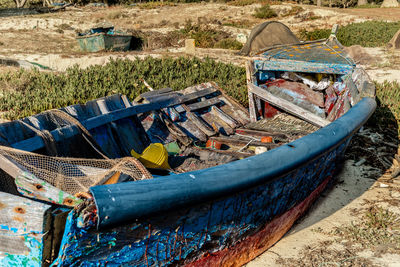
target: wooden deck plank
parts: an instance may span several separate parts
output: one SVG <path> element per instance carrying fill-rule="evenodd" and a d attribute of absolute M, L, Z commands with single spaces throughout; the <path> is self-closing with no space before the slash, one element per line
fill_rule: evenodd
<path fill-rule="evenodd" d="M 254 94 L 253 94 L 249 85 L 250 84 L 254 84 L 255 82 L 254 76 L 253 75 L 254 71 L 254 67 L 253 62 L 248 62 L 247 60 L 246 65 L 246 76 L 248 91 L 249 110 L 250 116 L 250 121 L 253 122 L 257 121 L 256 107 L 255 103 Z"/>
<path fill-rule="evenodd" d="M 222 102 L 221 101 L 221 100 L 217 98 L 212 98 L 204 101 L 199 102 L 187 105 L 190 111 L 196 111 L 201 109 L 204 108 L 211 106 L 216 105 Z"/>
<path fill-rule="evenodd" d="M 48 226 L 47 213 L 51 206 L 25 198 L 1 192 L 0 193 L 0 208 L 1 212 L 0 221 L 0 266 L 42 266 L 44 241 L 47 237 Z"/>
<path fill-rule="evenodd" d="M 275 96 L 266 90 L 259 87 L 253 84 L 248 84 L 250 91 L 259 97 L 273 105 L 274 105 L 300 118 L 317 126 L 322 127 L 327 125 L 331 122 L 324 119 L 286 100 Z"/>

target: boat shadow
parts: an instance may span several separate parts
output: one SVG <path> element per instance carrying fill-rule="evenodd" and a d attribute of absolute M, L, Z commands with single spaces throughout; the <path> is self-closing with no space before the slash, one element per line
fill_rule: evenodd
<path fill-rule="evenodd" d="M 396 168 L 392 167 L 393 161 L 398 155 L 399 138 L 398 137 L 398 125 L 394 115 L 389 108 L 381 106 L 378 98 L 378 107 L 376 111 L 367 123 L 353 138 L 346 152 L 344 161 L 341 167 L 337 172 L 333 181 L 329 187 L 322 193 L 320 198 L 312 205 L 307 213 L 297 221 L 292 229 L 287 235 L 297 232 L 309 227 L 330 216 L 361 196 L 386 172 L 391 169 L 392 177 L 396 172 L 400 172 L 400 166 Z"/>

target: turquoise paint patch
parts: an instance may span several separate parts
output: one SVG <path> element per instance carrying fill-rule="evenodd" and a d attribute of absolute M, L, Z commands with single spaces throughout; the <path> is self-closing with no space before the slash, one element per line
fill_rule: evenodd
<path fill-rule="evenodd" d="M 0 266 L 14 266 L 18 267 L 23 266 L 36 267 L 40 267 L 42 262 L 43 239 L 39 239 L 42 241 L 38 241 L 35 237 L 33 237 L 28 234 L 20 235 L 25 239 L 24 245 L 28 248 L 29 252 L 28 255 L 18 255 L 6 253 L 4 258 L 0 259 Z"/>

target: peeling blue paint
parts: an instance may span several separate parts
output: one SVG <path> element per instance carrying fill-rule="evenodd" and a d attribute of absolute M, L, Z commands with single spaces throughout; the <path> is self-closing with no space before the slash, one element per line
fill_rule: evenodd
<path fill-rule="evenodd" d="M 28 234 L 23 234 L 19 236 L 24 239 L 24 244 L 27 248 L 29 250 L 29 254 L 25 255 L 18 255 L 6 253 L 4 258 L 0 258 L 0 266 L 14 266 L 19 267 L 21 266 L 38 267 L 42 266 L 42 253 L 43 245 L 42 238 L 35 237 Z"/>

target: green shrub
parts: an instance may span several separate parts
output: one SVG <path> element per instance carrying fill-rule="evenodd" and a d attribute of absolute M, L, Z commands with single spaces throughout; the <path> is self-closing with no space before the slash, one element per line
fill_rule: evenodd
<path fill-rule="evenodd" d="M 277 17 L 277 13 L 267 4 L 261 7 L 256 9 L 254 14 L 253 15 L 254 17 L 262 19 L 266 19 L 270 18 Z"/>
<path fill-rule="evenodd" d="M 329 29 L 318 29 L 311 31 L 307 31 L 306 29 L 302 29 L 299 33 L 299 37 L 301 40 L 308 41 L 312 41 L 321 39 L 325 39 L 329 37 L 331 30 Z"/>
<path fill-rule="evenodd" d="M 367 21 L 365 22 L 357 23 L 353 23 L 343 27 L 340 27 L 337 36 L 338 39 L 344 46 L 359 45 L 366 47 L 373 47 L 382 46 L 389 42 L 393 36 L 400 28 L 400 22 Z M 317 29 L 312 31 L 308 31 L 304 29 L 301 30 L 299 35 L 300 39 L 305 40 L 315 40 L 319 39 L 328 38 L 330 33 L 330 29 Z"/>
<path fill-rule="evenodd" d="M 21 70 L 17 72 L 0 73 L 0 95 L 2 99 L 0 103 L 0 112 L 4 118 L 13 119 L 24 117 L 50 109 L 57 108 L 79 103 L 84 103 L 90 100 L 117 93 L 125 94 L 131 99 L 148 90 L 139 79 L 141 78 L 145 80 L 155 89 L 170 87 L 177 91 L 192 85 L 210 81 L 215 81 L 230 95 L 239 101 L 242 105 L 247 105 L 246 77 L 244 68 L 228 64 L 221 63 L 207 58 L 203 60 L 196 58 L 170 58 L 156 59 L 149 57 L 143 60 L 112 60 L 104 66 L 92 66 L 82 70 L 77 66 L 70 68 L 64 73 L 60 74 Z"/>
<path fill-rule="evenodd" d="M 189 38 L 195 39 L 195 46 L 203 48 L 213 48 L 215 44 L 221 40 L 225 39 L 230 37 L 230 34 L 224 31 L 215 29 L 206 24 L 199 23 L 193 24 L 191 20 L 187 20 L 185 25 L 183 29 L 179 30 L 179 31 L 184 37 Z"/>
<path fill-rule="evenodd" d="M 396 82 L 388 82 L 386 81 L 382 83 L 375 83 L 376 89 L 376 96 L 378 105 L 376 110 L 369 122 L 373 126 L 377 126 L 382 129 L 389 128 L 394 129 L 398 129 L 399 135 L 400 137 L 400 129 L 397 127 L 400 122 L 400 83 L 395 81 Z"/>
<path fill-rule="evenodd" d="M 240 50 L 243 46 L 244 45 L 235 39 L 229 38 L 218 41 L 214 46 L 215 48 L 219 48 L 235 50 Z"/>
<path fill-rule="evenodd" d="M 250 28 L 254 25 L 250 21 L 246 19 L 242 20 L 235 20 L 231 19 L 226 21 L 221 25 L 226 26 L 227 26 L 239 28 Z"/>
<path fill-rule="evenodd" d="M 380 8 L 380 5 L 375 3 L 369 3 L 365 5 L 355 6 L 353 7 L 356 8 L 360 8 L 362 9 L 365 8 L 363 9 L 368 8 Z"/>
<path fill-rule="evenodd" d="M 245 6 L 254 4 L 260 1 L 258 0 L 235 0 L 228 2 L 229 5 L 236 6 Z"/>

